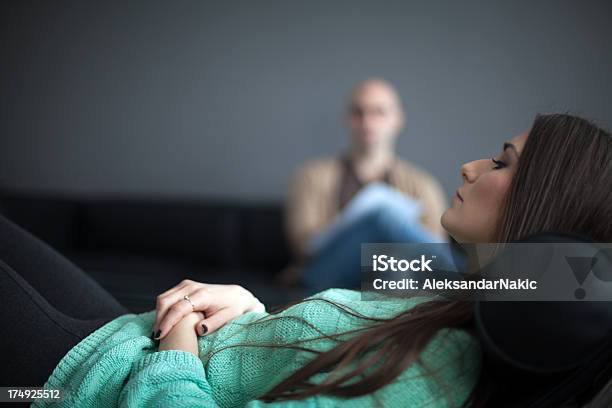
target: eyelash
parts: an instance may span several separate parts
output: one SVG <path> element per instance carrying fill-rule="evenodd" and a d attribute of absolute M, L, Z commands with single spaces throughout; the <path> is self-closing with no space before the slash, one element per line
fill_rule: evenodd
<path fill-rule="evenodd" d="M 500 169 L 504 167 L 506 167 L 506 163 L 505 163 L 502 161 L 496 160 L 495 158 L 491 158 L 492 162 L 496 165 L 494 168 L 495 169 Z"/>

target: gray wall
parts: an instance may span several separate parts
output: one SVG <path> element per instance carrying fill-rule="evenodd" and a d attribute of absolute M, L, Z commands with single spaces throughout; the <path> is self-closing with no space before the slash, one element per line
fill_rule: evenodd
<path fill-rule="evenodd" d="M 129 2 L 86 4 L 82 2 L 3 2 L 1 13 L 2 48 L 1 59 L 0 184 L 7 187 L 93 194 L 171 195 L 252 200 L 275 200 L 284 196 L 292 169 L 307 158 L 338 153 L 347 145 L 341 117 L 347 92 L 354 83 L 371 75 L 384 76 L 397 85 L 407 107 L 407 127 L 397 144 L 401 155 L 434 173 L 450 195 L 459 183 L 458 166 L 466 160 L 495 155 L 502 142 L 527 128 L 536 112 L 568 111 L 590 117 L 609 127 L 612 123 L 610 74 L 612 70 L 612 2 L 564 1 L 477 1 L 365 1 L 276 1 Z"/>

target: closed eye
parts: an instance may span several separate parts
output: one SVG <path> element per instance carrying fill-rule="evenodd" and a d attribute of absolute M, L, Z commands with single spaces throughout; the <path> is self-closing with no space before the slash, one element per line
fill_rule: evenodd
<path fill-rule="evenodd" d="M 494 159 L 496 158 L 491 158 L 492 162 L 496 165 L 492 168 L 495 169 L 500 169 L 507 166 L 508 165 L 504 162 L 499 160 Z"/>

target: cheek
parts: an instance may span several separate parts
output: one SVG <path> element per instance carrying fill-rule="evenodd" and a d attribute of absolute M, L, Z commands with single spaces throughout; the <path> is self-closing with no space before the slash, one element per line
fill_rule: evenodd
<path fill-rule="evenodd" d="M 349 127 L 353 129 L 358 129 L 361 122 L 358 117 L 352 116 L 347 120 L 347 122 Z"/>
<path fill-rule="evenodd" d="M 490 242 L 494 239 L 494 235 L 500 221 L 502 207 L 505 197 L 510 185 L 511 178 L 505 176 L 501 173 L 489 173 L 475 184 L 469 202 L 466 202 L 464 215 L 473 227 L 472 233 L 476 241 L 486 242 Z"/>
<path fill-rule="evenodd" d="M 467 203 L 469 207 L 476 207 L 474 208 L 489 216 L 488 218 L 501 212 L 501 208 L 510 185 L 511 179 L 502 174 L 491 173 L 482 177 L 482 179 L 475 183 L 468 202 Z"/>
<path fill-rule="evenodd" d="M 461 242 L 491 242 L 498 225 L 502 206 L 512 178 L 500 173 L 489 173 L 481 177 L 466 193 L 466 201 L 459 206 L 451 208 L 442 218 L 442 224 L 454 238 Z"/>

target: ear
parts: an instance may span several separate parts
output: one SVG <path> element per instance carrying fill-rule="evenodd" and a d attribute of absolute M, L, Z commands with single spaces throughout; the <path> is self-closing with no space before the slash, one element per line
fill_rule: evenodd
<path fill-rule="evenodd" d="M 397 126 L 396 124 L 397 129 L 397 133 L 399 133 L 404 129 L 405 123 L 405 115 L 404 111 L 400 108 L 397 117 Z"/>

